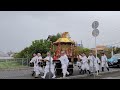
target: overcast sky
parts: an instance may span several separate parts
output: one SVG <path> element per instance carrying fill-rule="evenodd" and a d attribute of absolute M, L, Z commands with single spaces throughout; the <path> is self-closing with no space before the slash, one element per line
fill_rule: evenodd
<path fill-rule="evenodd" d="M 26 46 L 30 46 L 33 40 L 46 39 L 48 35 L 57 34 L 55 33 L 62 32 L 69 32 L 71 39 L 79 43 L 82 39 L 84 47 L 86 47 L 90 48 L 95 47 L 94 41 L 95 41 L 93 36 L 92 35 L 92 26 L 91 26 L 93 21 L 99 21 L 99 26 L 98 28 L 100 32 L 99 36 L 97 38 L 97 45 L 101 45 L 104 44 L 104 45 L 113 43 L 120 42 L 120 11 L 95 11 L 0 11 L 0 51 L 6 52 L 11 50 L 16 52 L 20 51 L 26 47 Z"/>

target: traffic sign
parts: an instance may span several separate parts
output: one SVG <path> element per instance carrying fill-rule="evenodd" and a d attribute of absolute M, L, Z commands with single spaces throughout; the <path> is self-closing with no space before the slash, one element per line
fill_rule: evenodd
<path fill-rule="evenodd" d="M 94 21 L 92 24 L 92 28 L 95 29 L 97 29 L 98 25 L 99 27 L 99 22 L 98 21 Z"/>
<path fill-rule="evenodd" d="M 99 35 L 99 31 L 100 30 L 96 29 L 92 31 L 92 35 L 95 37 L 97 37 Z"/>

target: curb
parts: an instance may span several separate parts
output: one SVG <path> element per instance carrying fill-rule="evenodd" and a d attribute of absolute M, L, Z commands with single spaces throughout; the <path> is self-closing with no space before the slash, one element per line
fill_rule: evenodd
<path fill-rule="evenodd" d="M 76 76 L 71 76 L 63 78 L 64 77 L 56 78 L 57 79 L 86 79 L 91 77 L 91 75 L 74 75 Z M 120 72 L 120 70 L 116 70 L 112 71 L 106 72 L 100 72 L 98 75 L 98 76 L 96 74 L 95 77 L 100 77 L 102 75 L 104 75 L 114 73 Z M 93 75 L 92 76 L 93 78 Z"/>

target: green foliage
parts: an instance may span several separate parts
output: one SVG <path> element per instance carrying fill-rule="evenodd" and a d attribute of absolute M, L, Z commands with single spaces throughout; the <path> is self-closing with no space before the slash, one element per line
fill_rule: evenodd
<path fill-rule="evenodd" d="M 61 34 L 59 33 L 56 35 L 52 35 L 50 39 L 51 42 L 52 40 L 52 43 L 56 41 L 57 41 L 57 39 L 61 38 Z"/>
<path fill-rule="evenodd" d="M 114 54 L 120 53 L 120 48 L 118 47 L 115 48 L 114 46 Z"/>
<path fill-rule="evenodd" d="M 79 46 L 77 46 L 77 50 L 75 50 L 75 53 L 80 54 L 84 53 L 88 56 L 90 52 L 90 49 L 86 48 L 83 48 Z"/>
<path fill-rule="evenodd" d="M 32 58 L 32 54 L 34 53 L 38 53 L 38 52 L 42 54 L 43 57 L 45 57 L 47 52 L 50 51 L 51 42 L 50 41 L 51 41 L 54 42 L 59 38 L 62 36 L 58 33 L 57 35 L 53 35 L 50 39 L 50 40 L 49 42 L 48 40 L 44 39 L 36 40 L 32 42 L 32 46 L 31 44 L 30 46 L 25 48 L 20 52 L 15 54 L 14 57 L 17 58 Z M 52 51 L 52 53 L 53 53 L 53 52 Z"/>

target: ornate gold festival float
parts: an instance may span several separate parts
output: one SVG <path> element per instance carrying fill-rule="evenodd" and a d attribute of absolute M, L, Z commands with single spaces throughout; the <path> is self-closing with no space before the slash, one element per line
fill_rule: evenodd
<path fill-rule="evenodd" d="M 60 57 L 60 53 L 61 51 L 65 51 L 68 57 L 72 62 L 77 55 L 75 52 L 76 48 L 76 45 L 74 41 L 72 40 L 71 39 L 69 33 L 70 32 L 65 32 L 61 34 L 61 38 L 60 38 L 52 44 L 54 45 L 55 56 Z"/>

